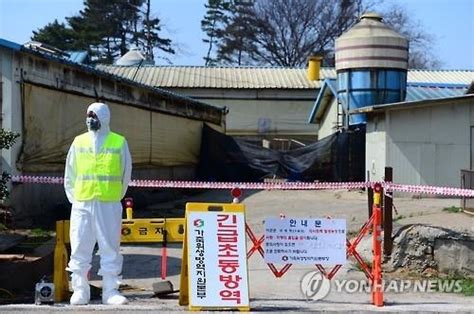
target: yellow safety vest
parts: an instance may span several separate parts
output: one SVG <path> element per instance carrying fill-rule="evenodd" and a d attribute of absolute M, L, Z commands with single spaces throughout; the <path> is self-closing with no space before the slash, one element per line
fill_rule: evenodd
<path fill-rule="evenodd" d="M 95 199 L 102 201 L 120 201 L 123 189 L 122 180 L 123 171 L 121 153 L 126 138 L 110 131 L 98 153 L 94 154 L 93 146 L 91 136 L 87 133 L 77 136 L 73 142 L 76 158 L 75 166 L 76 172 L 76 179 L 74 185 L 74 198 L 79 201 L 85 201 Z"/>

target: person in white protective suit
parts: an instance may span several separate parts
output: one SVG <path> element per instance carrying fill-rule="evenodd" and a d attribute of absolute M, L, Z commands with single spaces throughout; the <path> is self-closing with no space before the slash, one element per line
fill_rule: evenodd
<path fill-rule="evenodd" d="M 70 233 L 71 255 L 67 270 L 72 272 L 71 279 L 73 291 L 70 301 L 72 305 L 81 305 L 88 304 L 90 300 L 90 288 L 87 276 L 91 266 L 91 262 L 94 246 L 97 241 L 99 247 L 100 267 L 98 274 L 103 277 L 102 296 L 102 303 L 116 305 L 128 303 L 127 299 L 119 293 L 120 276 L 122 269 L 123 258 L 119 252 L 120 246 L 122 210 L 121 200 L 125 194 L 131 177 L 132 165 L 130 153 L 126 139 L 117 133 L 111 132 L 109 127 L 110 113 L 108 106 L 102 103 L 93 103 L 87 108 L 86 117 L 87 132 L 75 138 L 68 152 L 65 166 L 64 187 L 68 199 L 72 204 L 70 223 Z"/>

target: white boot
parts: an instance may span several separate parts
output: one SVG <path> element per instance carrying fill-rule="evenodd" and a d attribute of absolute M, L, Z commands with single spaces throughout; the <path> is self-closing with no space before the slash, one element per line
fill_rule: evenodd
<path fill-rule="evenodd" d="M 127 298 L 120 294 L 118 290 L 119 286 L 119 281 L 117 276 L 108 275 L 103 276 L 102 299 L 102 304 L 115 305 L 120 305 L 127 304 L 128 302 Z"/>
<path fill-rule="evenodd" d="M 89 303 L 90 299 L 90 287 L 87 278 L 85 274 L 80 274 L 72 273 L 71 277 L 71 281 L 73 293 L 70 299 L 70 305 L 85 305 Z"/>

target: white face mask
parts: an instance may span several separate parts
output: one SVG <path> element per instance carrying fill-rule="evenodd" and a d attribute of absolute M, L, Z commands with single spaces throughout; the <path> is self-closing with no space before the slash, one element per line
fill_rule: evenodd
<path fill-rule="evenodd" d="M 87 117 L 86 120 L 86 124 L 89 131 L 97 131 L 99 130 L 101 126 L 100 122 L 97 118 L 91 117 Z"/>

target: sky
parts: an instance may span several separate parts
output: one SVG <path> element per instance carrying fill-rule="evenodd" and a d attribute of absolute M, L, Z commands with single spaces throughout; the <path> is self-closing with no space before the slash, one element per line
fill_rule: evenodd
<path fill-rule="evenodd" d="M 379 0 L 386 4 L 396 3 L 406 8 L 414 20 L 418 22 L 429 33 L 435 36 L 435 44 L 431 51 L 441 60 L 443 69 L 474 69 L 474 0 Z M 174 65 L 203 65 L 207 47 L 202 41 L 204 34 L 201 29 L 200 22 L 205 13 L 204 0 L 152 0 L 151 5 L 152 12 L 163 21 L 163 37 L 173 39 L 177 55 L 169 57 Z M 56 19 L 61 22 L 65 22 L 65 18 L 77 14 L 83 7 L 83 0 L 0 0 L 0 38 L 22 44 L 30 40 L 33 30 L 43 27 Z M 168 64 L 163 60 L 157 60 L 157 64 Z"/>

